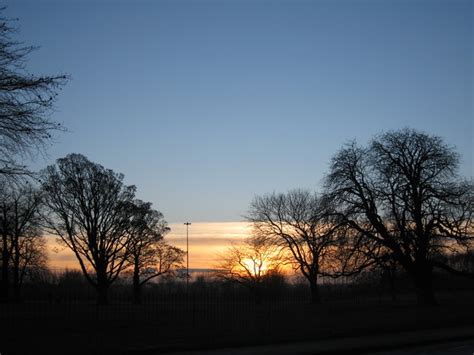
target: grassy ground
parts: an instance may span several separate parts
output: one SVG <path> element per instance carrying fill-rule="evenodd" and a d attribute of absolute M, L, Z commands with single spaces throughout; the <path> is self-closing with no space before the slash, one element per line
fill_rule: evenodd
<path fill-rule="evenodd" d="M 116 304 L 100 307 L 88 303 L 66 304 L 28 303 L 0 305 L 0 318 L 3 330 L 0 339 L 0 351 L 2 355 L 15 354 L 114 354 L 148 352 L 168 352 L 186 349 L 197 349 L 323 339 L 348 336 L 373 334 L 474 324 L 474 296 L 470 293 L 445 294 L 439 296 L 440 306 L 421 308 L 414 306 L 414 298 L 407 296 L 394 303 L 374 297 L 363 302 L 354 302 L 349 299 L 338 301 L 327 300 L 325 304 L 317 305 L 278 302 L 259 305 L 246 302 L 181 302 L 146 304 L 142 305 Z"/>

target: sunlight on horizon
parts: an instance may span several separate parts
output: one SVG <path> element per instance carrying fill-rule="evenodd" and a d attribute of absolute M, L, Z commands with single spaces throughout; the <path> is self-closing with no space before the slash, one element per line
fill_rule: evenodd
<path fill-rule="evenodd" d="M 196 222 L 189 226 L 189 265 L 191 269 L 196 268 L 201 269 L 214 268 L 220 254 L 226 250 L 231 244 L 240 244 L 251 232 L 251 225 L 247 222 Z M 53 269 L 79 269 L 79 264 L 75 256 L 72 251 L 57 243 L 57 238 L 53 236 L 47 236 L 47 244 L 49 260 L 49 266 Z M 171 231 L 165 237 L 165 241 L 172 245 L 180 248 L 186 251 L 186 227 L 181 223 L 170 223 Z"/>

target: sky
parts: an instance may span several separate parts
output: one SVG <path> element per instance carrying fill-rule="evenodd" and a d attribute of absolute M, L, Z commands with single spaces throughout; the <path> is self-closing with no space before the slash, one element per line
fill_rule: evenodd
<path fill-rule="evenodd" d="M 219 268 L 222 263 L 222 256 L 226 254 L 226 250 L 233 245 L 237 246 L 243 242 L 251 232 L 252 226 L 246 222 L 200 222 L 191 224 L 188 231 L 189 245 L 189 267 L 194 270 L 213 269 Z M 51 236 L 46 237 L 49 265 L 53 270 L 78 269 L 79 265 L 73 252 L 57 242 L 57 238 Z M 181 223 L 170 223 L 171 232 L 164 237 L 167 242 L 186 251 L 186 227 Z"/>
<path fill-rule="evenodd" d="M 137 185 L 139 198 L 153 203 L 171 224 L 179 226 L 184 222 L 241 222 L 254 195 L 297 188 L 320 189 L 331 158 L 344 143 L 354 139 L 364 144 L 375 134 L 392 129 L 410 127 L 443 137 L 461 153 L 461 174 L 473 177 L 473 1 L 397 0 L 274 1 L 260 0 L 86 1 L 6 0 L 5 16 L 19 18 L 18 40 L 41 47 L 31 55 L 26 67 L 34 74 L 68 73 L 72 78 L 60 93 L 53 118 L 67 127 L 69 132 L 58 134 L 46 157 L 40 157 L 32 164 L 37 170 L 72 152 L 84 154 L 90 159 L 125 175 L 125 183 Z M 228 232 L 218 228 L 217 239 Z M 182 237 L 182 231 L 178 228 L 176 238 Z"/>

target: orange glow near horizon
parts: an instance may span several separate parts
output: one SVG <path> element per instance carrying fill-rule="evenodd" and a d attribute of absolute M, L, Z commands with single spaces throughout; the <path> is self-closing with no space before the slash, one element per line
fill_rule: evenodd
<path fill-rule="evenodd" d="M 243 266 L 241 271 L 248 271 L 254 276 L 259 276 L 263 275 L 267 273 L 268 269 L 267 263 L 264 261 L 260 261 L 258 262 L 249 258 L 247 258 L 242 261 Z"/>
<path fill-rule="evenodd" d="M 231 244 L 238 244 L 251 234 L 251 225 L 246 222 L 196 222 L 189 226 L 189 257 L 190 269 L 201 269 L 214 268 L 219 259 L 219 255 L 228 248 Z M 73 252 L 57 243 L 57 238 L 53 236 L 46 237 L 49 256 L 49 266 L 54 269 L 79 269 L 79 264 Z M 181 223 L 170 223 L 171 231 L 165 236 L 165 240 L 170 244 L 180 248 L 186 251 L 186 227 Z"/>

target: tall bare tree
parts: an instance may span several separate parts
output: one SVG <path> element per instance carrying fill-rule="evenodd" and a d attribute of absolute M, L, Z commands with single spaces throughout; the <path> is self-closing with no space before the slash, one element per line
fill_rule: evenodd
<path fill-rule="evenodd" d="M 144 285 L 151 280 L 160 276 L 171 272 L 182 264 L 185 253 L 183 250 L 168 244 L 164 241 L 164 235 L 170 230 L 165 220 L 162 213 L 151 208 L 151 203 L 146 203 L 137 199 L 131 206 L 132 211 L 129 229 L 130 241 L 127 249 L 128 253 L 128 260 L 133 276 L 132 284 L 133 286 L 133 297 L 134 303 L 141 303 L 141 291 Z"/>
<path fill-rule="evenodd" d="M 67 76 L 63 75 L 48 76 L 42 75 L 32 75 L 26 69 L 26 64 L 28 57 L 36 48 L 31 46 L 26 46 L 13 38 L 17 31 L 16 27 L 12 26 L 12 21 L 0 16 L 0 174 L 11 177 L 27 173 L 26 168 L 18 163 L 16 157 L 31 155 L 44 148 L 47 143 L 51 142 L 53 131 L 62 130 L 62 126 L 50 118 L 58 92 L 67 80 Z M 0 8 L 0 15 L 4 9 Z"/>
<path fill-rule="evenodd" d="M 12 251 L 10 240 L 12 232 L 12 227 L 10 215 L 11 215 L 12 207 L 10 202 L 12 191 L 8 189 L 6 182 L 0 185 L 0 194 L 2 198 L 1 205 L 1 211 L 0 219 L 1 225 L 2 243 L 1 247 L 2 255 L 2 267 L 1 271 L 2 275 L 0 293 L 0 298 L 5 301 L 9 299 L 9 291 L 10 281 L 9 281 L 11 257 Z"/>
<path fill-rule="evenodd" d="M 353 235 L 359 236 L 369 243 L 376 243 L 389 251 L 389 255 L 408 273 L 413 280 L 420 304 L 434 304 L 435 300 L 432 283 L 434 267 L 449 269 L 442 259 L 444 253 L 464 252 L 472 246 L 473 234 L 473 182 L 463 181 L 458 174 L 458 154 L 440 138 L 410 129 L 403 129 L 382 134 L 373 139 L 369 146 L 361 147 L 354 143 L 347 145 L 337 153 L 333 159 L 327 181 L 327 191 L 337 203 L 338 213 L 353 231 Z"/>
<path fill-rule="evenodd" d="M 340 232 L 338 222 L 331 218 L 326 201 L 315 194 L 305 190 L 295 190 L 285 193 L 274 193 L 262 196 L 257 196 L 251 204 L 247 219 L 253 223 L 256 234 L 270 239 L 276 244 L 289 252 L 294 266 L 306 279 L 310 286 L 312 303 L 320 303 L 320 298 L 318 284 L 318 276 L 329 270 L 330 260 L 334 258 Z"/>
<path fill-rule="evenodd" d="M 124 176 L 88 160 L 85 156 L 78 154 L 71 154 L 58 160 L 56 165 L 48 166 L 43 172 L 43 190 L 45 194 L 45 204 L 50 212 L 46 217 L 48 229 L 59 237 L 61 242 L 69 248 L 74 253 L 87 280 L 96 288 L 98 296 L 98 303 L 103 304 L 107 303 L 109 287 L 117 278 L 126 265 L 127 257 L 127 249 L 131 240 L 127 232 L 131 216 L 129 205 L 134 200 L 135 186 L 125 186 L 122 181 Z"/>
<path fill-rule="evenodd" d="M 13 279 L 14 293 L 15 300 L 19 300 L 21 297 L 21 289 L 25 279 L 27 277 L 31 280 L 32 277 L 36 277 L 39 273 L 48 273 L 48 264 L 47 245 L 44 235 L 34 233 L 25 235 L 19 238 L 18 259 L 15 259 L 13 266 L 14 275 Z M 38 231 L 42 231 L 39 228 Z"/>
<path fill-rule="evenodd" d="M 2 187 L 0 195 L 0 226 L 2 237 L 2 243 L 1 247 L 2 253 L 2 298 L 5 299 L 9 297 L 9 289 L 11 284 L 13 287 L 13 296 L 17 301 L 20 297 L 20 291 L 24 276 L 28 268 L 33 267 L 44 267 L 46 262 L 45 240 L 42 237 L 42 232 L 40 220 L 40 210 L 42 202 L 41 192 L 30 183 L 24 182 L 21 184 L 13 184 L 6 182 Z"/>

